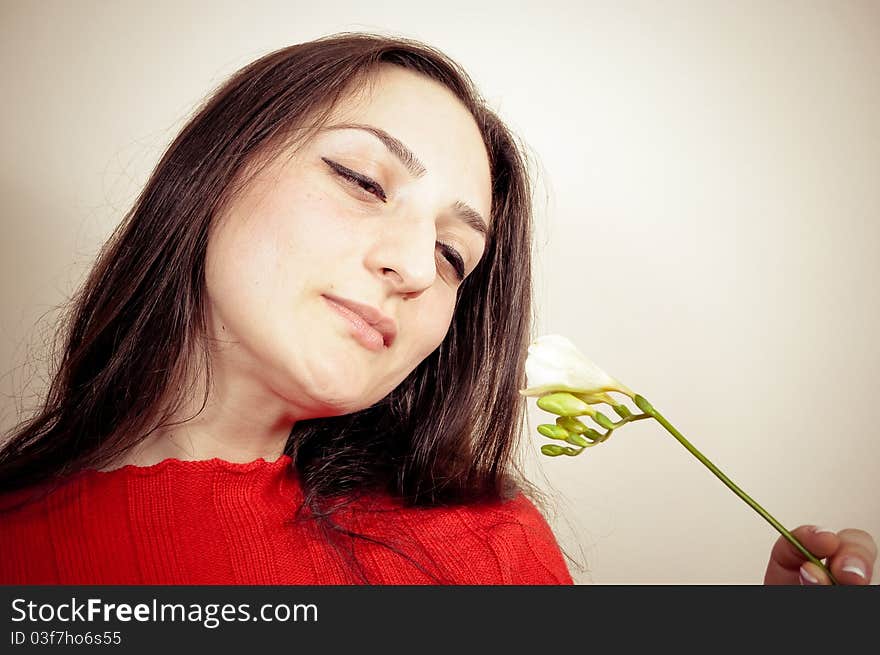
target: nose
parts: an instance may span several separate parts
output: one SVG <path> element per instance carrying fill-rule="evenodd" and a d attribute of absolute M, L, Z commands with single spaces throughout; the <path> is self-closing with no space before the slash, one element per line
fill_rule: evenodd
<path fill-rule="evenodd" d="M 366 257 L 366 266 L 382 278 L 384 284 L 390 285 L 392 291 L 401 294 L 418 293 L 428 288 L 434 283 L 437 274 L 436 259 L 436 228 L 433 221 L 430 217 L 421 218 L 410 213 L 393 217 L 388 216 L 381 229 L 376 235 Z"/>

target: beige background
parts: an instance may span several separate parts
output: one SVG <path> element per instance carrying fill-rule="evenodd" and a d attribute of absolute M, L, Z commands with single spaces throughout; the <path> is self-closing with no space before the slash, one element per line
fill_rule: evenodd
<path fill-rule="evenodd" d="M 607 370 L 650 399 L 697 447 L 786 526 L 817 522 L 831 528 L 860 527 L 880 536 L 880 435 L 874 422 L 880 365 L 878 273 L 880 269 L 880 2 L 809 2 L 443 2 L 431 10 L 410 2 L 5 2 L 0 3 L 2 240 L 0 244 L 0 428 L 7 429 L 45 383 L 44 352 L 56 306 L 72 292 L 164 150 L 197 103 L 233 71 L 270 50 L 339 30 L 370 30 L 414 36 L 439 47 L 464 64 L 494 106 L 528 144 L 537 162 L 537 333 L 564 333 Z M 578 583 L 759 583 L 776 532 L 655 423 L 634 423 L 579 459 L 538 460 L 539 438 L 527 445 L 531 472 L 557 500 L 558 514 L 549 518 L 566 550 L 587 565 L 571 569 Z M 531 426 L 551 418 L 530 404 Z"/>

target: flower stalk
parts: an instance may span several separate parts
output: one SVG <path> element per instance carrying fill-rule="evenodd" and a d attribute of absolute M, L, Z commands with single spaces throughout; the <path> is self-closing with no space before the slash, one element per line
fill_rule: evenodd
<path fill-rule="evenodd" d="M 589 360 L 567 339 L 558 335 L 547 335 L 531 343 L 526 364 L 528 387 L 519 392 L 526 396 L 538 396 L 538 406 L 546 411 L 560 415 L 555 424 L 543 424 L 538 427 L 539 433 L 551 439 L 563 441 L 572 445 L 548 444 L 541 447 L 541 452 L 548 456 L 577 456 L 585 450 L 607 440 L 615 429 L 633 421 L 653 418 L 732 491 L 768 522 L 805 557 L 825 572 L 832 584 L 839 584 L 824 563 L 816 557 L 786 528 L 731 480 L 683 436 L 673 425 L 644 398 L 610 376 Z M 613 390 L 627 395 L 643 413 L 636 415 L 609 395 Z M 616 423 L 590 405 L 599 403 L 608 404 L 620 418 Z M 586 426 L 577 416 L 587 416 L 607 431 L 603 434 Z"/>
<path fill-rule="evenodd" d="M 822 561 L 817 558 L 789 531 L 760 505 L 741 489 L 685 438 L 665 417 L 652 407 L 650 403 L 641 396 L 637 394 L 633 400 L 641 410 L 656 420 L 692 454 L 729 488 L 768 522 L 800 552 L 810 561 L 822 569 L 833 584 L 838 584 L 831 572 Z"/>

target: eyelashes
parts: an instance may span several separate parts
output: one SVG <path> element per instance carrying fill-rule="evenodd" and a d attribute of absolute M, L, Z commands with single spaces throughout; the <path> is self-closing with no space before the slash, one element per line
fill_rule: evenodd
<path fill-rule="evenodd" d="M 320 158 L 338 175 L 350 182 L 355 184 L 365 191 L 373 195 L 383 202 L 387 202 L 387 197 L 383 188 L 377 183 L 371 179 L 337 163 L 326 158 Z M 448 245 L 441 242 L 437 242 L 443 252 L 445 257 L 455 271 L 459 282 L 463 281 L 465 267 L 463 259 L 455 249 Z"/>
<path fill-rule="evenodd" d="M 462 282 L 464 278 L 464 265 L 463 261 L 456 251 L 448 245 L 441 242 L 438 242 L 447 260 L 453 267 L 456 273 L 457 279 Z"/>
<path fill-rule="evenodd" d="M 331 160 L 322 157 L 323 161 L 340 176 L 359 185 L 360 187 L 376 196 L 383 202 L 387 202 L 387 197 L 384 191 L 380 185 L 369 178 L 343 166 Z"/>

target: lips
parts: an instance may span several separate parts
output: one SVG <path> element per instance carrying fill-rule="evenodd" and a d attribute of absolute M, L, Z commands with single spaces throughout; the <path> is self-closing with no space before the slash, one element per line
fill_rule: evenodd
<path fill-rule="evenodd" d="M 385 348 L 390 347 L 397 335 L 397 326 L 395 321 L 375 307 L 345 298 L 325 294 L 325 298 L 353 312 L 362 318 L 365 322 L 382 335 Z"/>

